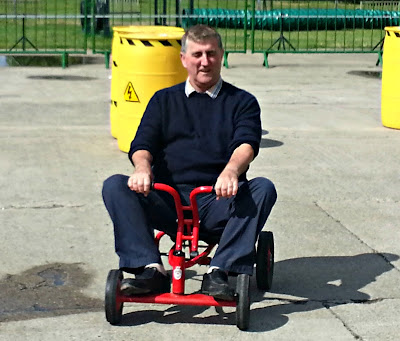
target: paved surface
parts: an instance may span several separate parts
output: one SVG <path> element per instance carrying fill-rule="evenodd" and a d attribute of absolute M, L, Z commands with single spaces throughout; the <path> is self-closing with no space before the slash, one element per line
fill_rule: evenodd
<path fill-rule="evenodd" d="M 230 69 L 223 69 L 223 78 L 256 94 L 261 105 L 264 132 L 260 154 L 251 167 L 250 176 L 267 176 L 275 182 L 279 198 L 266 227 L 274 232 L 276 245 L 275 274 L 272 293 L 258 293 L 253 282 L 253 300 L 249 333 L 236 329 L 234 309 L 126 304 L 122 326 L 111 326 L 105 321 L 103 309 L 105 279 L 109 269 L 117 267 L 117 258 L 114 253 L 112 226 L 103 205 L 100 193 L 103 179 L 114 173 L 130 173 L 131 167 L 126 155 L 118 150 L 116 140 L 109 135 L 109 111 L 110 73 L 103 64 L 78 66 L 68 68 L 0 67 L 0 189 L 0 340 L 170 340 L 178 338 L 193 340 L 398 340 L 400 315 L 400 260 L 399 157 L 400 131 L 383 128 L 380 121 L 381 79 L 361 76 L 357 72 L 379 72 L 381 68 L 375 67 L 376 55 L 271 55 L 269 61 L 271 69 L 261 67 L 262 55 L 229 55 Z M 188 273 L 188 290 L 198 290 L 204 268 L 195 268 Z M 56 79 L 41 79 L 37 76 L 52 76 Z"/>

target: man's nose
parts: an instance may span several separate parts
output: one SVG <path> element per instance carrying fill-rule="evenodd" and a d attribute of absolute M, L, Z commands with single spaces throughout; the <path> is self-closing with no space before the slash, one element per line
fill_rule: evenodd
<path fill-rule="evenodd" d="M 201 59 L 201 64 L 204 65 L 208 65 L 209 63 L 209 59 L 207 54 L 205 53 L 203 53 Z"/>

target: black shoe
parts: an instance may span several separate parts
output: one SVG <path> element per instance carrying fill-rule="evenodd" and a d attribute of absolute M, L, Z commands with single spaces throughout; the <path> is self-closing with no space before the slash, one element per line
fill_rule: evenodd
<path fill-rule="evenodd" d="M 210 274 L 204 274 L 201 289 L 202 293 L 208 295 L 213 296 L 215 299 L 233 301 L 234 299 L 234 291 L 229 287 L 228 282 L 228 275 L 223 271 L 218 269 L 214 269 Z"/>
<path fill-rule="evenodd" d="M 122 293 L 127 296 L 131 295 L 135 295 L 155 293 L 163 293 L 170 292 L 170 275 L 165 275 L 160 272 L 155 268 L 145 268 L 142 273 L 136 275 L 135 278 L 122 279 L 120 289 Z"/>

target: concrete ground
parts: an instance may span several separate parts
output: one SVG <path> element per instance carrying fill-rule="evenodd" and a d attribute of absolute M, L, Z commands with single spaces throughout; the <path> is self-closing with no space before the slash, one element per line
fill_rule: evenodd
<path fill-rule="evenodd" d="M 268 69 L 262 67 L 262 55 L 229 55 L 230 68 L 222 70 L 224 79 L 253 93 L 258 99 L 262 108 L 263 135 L 259 157 L 251 165 L 250 176 L 267 176 L 276 184 L 279 199 L 265 228 L 275 233 L 275 273 L 272 293 L 257 292 L 253 279 L 250 329 L 247 333 L 236 329 L 234 308 L 183 307 L 158 305 L 126 304 L 121 326 L 112 326 L 105 320 L 103 305 L 105 281 L 108 271 L 117 266 L 118 260 L 114 252 L 112 226 L 101 199 L 102 180 L 115 173 L 131 173 L 131 167 L 126 154 L 118 150 L 117 141 L 109 134 L 110 72 L 102 63 L 67 67 L 0 67 L 0 223 L 0 340 L 174 340 L 178 338 L 188 340 L 398 340 L 400 315 L 400 228 L 400 160 L 399 155 L 400 131 L 382 127 L 380 116 L 381 78 L 372 76 L 382 70 L 375 66 L 377 55 L 270 55 Z M 194 267 L 188 272 L 187 291 L 198 290 L 205 267 Z"/>

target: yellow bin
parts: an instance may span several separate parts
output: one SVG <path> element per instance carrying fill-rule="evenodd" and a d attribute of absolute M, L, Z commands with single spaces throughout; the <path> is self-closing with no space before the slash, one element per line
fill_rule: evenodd
<path fill-rule="evenodd" d="M 118 146 L 121 151 L 128 152 L 132 141 L 135 135 L 143 114 L 150 99 L 156 91 L 184 81 L 188 76 L 180 61 L 180 41 L 184 33 L 183 28 L 156 26 L 132 26 L 130 27 L 118 27 L 114 32 L 112 60 L 111 103 L 110 117 L 111 133 L 118 141 Z"/>
<path fill-rule="evenodd" d="M 399 88 L 400 74 L 400 27 L 385 27 L 384 54 L 382 73 L 382 83 L 381 106 L 381 114 L 382 124 L 386 127 L 400 129 L 400 92 Z"/>
<path fill-rule="evenodd" d="M 183 28 L 175 27 L 153 26 L 113 26 L 113 34 L 112 47 L 111 60 L 110 64 L 112 65 L 111 76 L 112 74 L 111 89 L 111 96 L 110 119 L 110 129 L 111 135 L 115 138 L 117 138 L 118 124 L 118 101 L 124 98 L 122 94 L 121 96 L 118 86 L 119 82 L 118 78 L 119 70 L 121 69 L 120 64 L 121 61 L 118 55 L 121 49 L 119 47 L 121 43 L 119 35 L 122 34 L 144 32 L 166 32 L 166 28 L 168 32 L 184 32 Z"/>

